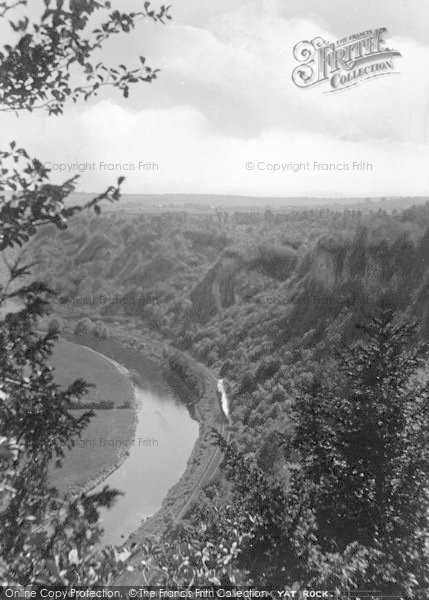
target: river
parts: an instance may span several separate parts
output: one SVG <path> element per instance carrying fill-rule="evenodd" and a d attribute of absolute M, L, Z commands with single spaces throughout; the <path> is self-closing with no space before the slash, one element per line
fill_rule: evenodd
<path fill-rule="evenodd" d="M 104 529 L 102 544 L 122 544 L 134 530 L 135 531 L 143 520 L 157 511 L 168 491 L 179 480 L 186 468 L 187 462 L 199 433 L 199 425 L 191 416 L 183 401 L 189 393 L 183 383 L 170 373 L 165 372 L 155 363 L 132 351 L 124 349 L 111 342 L 104 342 L 93 348 L 118 362 L 131 371 L 135 390 L 137 405 L 137 423 L 134 441 L 125 462 L 92 491 L 99 491 L 105 485 L 123 492 L 111 509 L 101 511 L 102 525 Z"/>

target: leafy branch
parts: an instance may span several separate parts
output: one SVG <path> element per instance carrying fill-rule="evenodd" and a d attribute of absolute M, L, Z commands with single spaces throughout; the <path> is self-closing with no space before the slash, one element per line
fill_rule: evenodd
<path fill-rule="evenodd" d="M 124 97 L 128 97 L 131 85 L 141 82 L 151 83 L 156 78 L 159 71 L 146 65 L 144 57 L 140 57 L 141 67 L 130 69 L 124 65 L 107 67 L 100 62 L 94 64 L 92 57 L 94 51 L 100 50 L 109 38 L 120 33 L 128 33 L 135 29 L 137 21 L 147 18 L 162 24 L 171 19 L 168 6 L 162 5 L 157 9 L 153 9 L 150 2 L 145 2 L 143 11 L 126 13 L 118 10 L 111 11 L 101 25 L 86 34 L 90 17 L 97 11 L 108 12 L 111 8 L 111 2 L 97 2 L 93 0 L 44 0 L 46 8 L 39 22 L 31 25 L 27 17 L 16 22 L 9 20 L 10 27 L 21 36 L 15 45 L 6 44 L 0 52 L 0 111 L 11 111 L 43 109 L 54 115 L 62 114 L 64 105 L 69 98 L 74 102 L 96 96 L 101 86 L 109 85 L 120 90 Z M 12 5 L 0 4 L 0 18 L 4 18 L 8 11 L 26 2 L 22 0 Z M 80 71 L 87 84 L 74 85 L 71 76 Z"/>

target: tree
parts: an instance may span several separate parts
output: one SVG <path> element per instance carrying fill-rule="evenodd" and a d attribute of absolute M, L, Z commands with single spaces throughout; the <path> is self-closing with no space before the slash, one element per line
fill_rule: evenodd
<path fill-rule="evenodd" d="M 63 327 L 63 323 L 61 319 L 57 318 L 54 318 L 49 321 L 48 327 L 48 331 L 52 332 L 53 333 L 58 333 L 58 334 L 62 331 Z"/>
<path fill-rule="evenodd" d="M 93 325 L 92 321 L 88 317 L 84 317 L 78 321 L 75 327 L 74 332 L 75 335 L 86 335 L 93 329 Z"/>
<path fill-rule="evenodd" d="M 311 389 L 301 397 L 296 408 L 297 431 L 295 446 L 302 456 L 302 471 L 312 490 L 312 502 L 318 526 L 318 539 L 323 553 L 335 552 L 346 553 L 353 543 L 371 552 L 372 559 L 365 572 L 356 578 L 356 585 L 370 587 L 418 598 L 418 589 L 427 587 L 429 582 L 428 555 L 429 505 L 427 482 L 429 471 L 429 383 L 427 372 L 428 345 L 418 340 L 416 324 L 397 322 L 392 311 L 386 309 L 360 327 L 365 339 L 343 351 L 339 357 L 339 373 L 326 379 L 313 382 Z"/>
<path fill-rule="evenodd" d="M 0 151 L 0 251 L 9 250 L 9 276 L 0 291 L 0 307 L 10 300 L 19 301 L 18 309 L 0 319 L 0 579 L 10 584 L 53 583 L 108 583 L 120 566 L 120 559 L 113 549 L 97 552 L 94 545 L 99 537 L 98 507 L 111 505 L 118 492 L 106 489 L 100 492 L 64 500 L 49 484 L 47 473 L 49 463 L 55 459 L 59 465 L 65 451 L 73 447 L 92 416 L 90 410 L 76 417 L 71 411 L 72 403 L 86 392 L 88 386 L 80 379 L 64 390 L 60 389 L 48 364 L 57 335 L 53 330 L 44 335 L 38 331 L 39 318 L 48 313 L 54 293 L 43 283 L 21 279 L 31 274 L 32 264 L 24 264 L 16 249 L 29 242 L 42 225 L 52 224 L 59 229 L 66 229 L 68 220 L 74 215 L 90 208 L 99 214 L 102 201 L 118 201 L 123 178 L 84 205 L 76 206 L 65 202 L 75 188 L 77 178 L 73 177 L 60 185 L 52 185 L 48 172 L 36 158 L 30 158 L 26 150 L 11 141 L 10 148 Z M 165 5 L 155 12 L 147 1 L 142 12 L 126 13 L 111 9 L 111 2 L 92 0 L 44 0 L 45 9 L 39 22 L 31 23 L 27 17 L 9 23 L 17 35 L 17 42 L 0 50 L 0 111 L 14 111 L 44 109 L 51 115 L 60 115 L 66 102 L 93 97 L 104 86 L 111 85 L 128 97 L 131 84 L 155 79 L 157 71 L 145 66 L 145 59 L 140 57 L 141 66 L 132 70 L 124 65 L 115 68 L 92 62 L 92 56 L 111 36 L 131 31 L 139 19 L 146 17 L 158 22 L 171 18 Z M 26 0 L 0 2 L 0 18 L 9 18 L 15 8 L 27 5 Z M 99 12 L 102 24 L 94 30 L 90 30 L 90 17 Z M 85 81 L 74 85 L 72 73 L 80 72 Z"/>
<path fill-rule="evenodd" d="M 158 11 L 153 9 L 150 2 L 144 2 L 144 11 L 126 13 L 118 10 L 110 11 L 112 2 L 103 0 L 44 0 L 45 9 L 38 23 L 31 23 L 27 16 L 16 22 L 9 20 L 11 27 L 20 36 L 16 45 L 6 45 L 0 55 L 0 110 L 30 110 L 44 108 L 51 114 L 62 114 L 64 106 L 70 99 L 74 102 L 96 96 L 102 86 L 112 86 L 119 89 L 126 98 L 129 94 L 130 85 L 143 81 L 150 82 L 156 78 L 158 71 L 146 66 L 144 57 L 140 57 L 141 66 L 131 70 L 124 65 L 109 67 L 101 62 L 93 63 L 94 51 L 101 49 L 108 39 L 120 33 L 129 33 L 140 19 L 149 18 L 156 22 L 163 22 L 170 17 L 167 6 L 161 6 Z M 0 18 L 5 18 L 20 5 L 27 6 L 27 0 L 17 0 L 13 2 L 0 2 Z M 107 16 L 96 29 L 90 29 L 90 18 L 97 12 Z M 85 83 L 74 84 L 72 78 L 72 67 L 77 67 Z"/>
<path fill-rule="evenodd" d="M 102 339 L 106 339 L 108 336 L 108 330 L 107 326 L 102 323 L 103 322 L 97 321 L 92 330 L 93 335 L 98 338 Z"/>
<path fill-rule="evenodd" d="M 291 586 L 303 579 L 306 567 L 309 561 L 310 535 L 315 522 L 307 508 L 305 495 L 295 495 L 292 489 L 288 494 L 279 482 L 265 476 L 251 458 L 244 457 L 234 444 L 226 442 L 217 431 L 213 431 L 216 440 L 223 451 L 225 472 L 235 484 L 233 493 L 226 498 L 216 493 L 207 503 L 203 496 L 193 510 L 187 523 L 169 529 L 158 542 L 143 545 L 136 557 L 142 569 L 142 582 L 153 585 L 189 587 L 193 585 L 250 586 L 266 587 Z"/>
<path fill-rule="evenodd" d="M 428 379 L 425 371 L 429 347 L 416 338 L 417 327 L 413 324 L 396 322 L 392 311 L 384 311 L 368 320 L 362 327 L 363 340 L 346 348 L 338 357 L 337 369 L 315 378 L 309 387 L 302 392 L 294 411 L 296 429 L 292 449 L 299 452 L 300 464 L 289 464 L 288 484 L 284 485 L 258 468 L 252 457 L 247 457 L 233 444 L 215 434 L 224 454 L 224 471 L 235 486 L 227 498 L 207 508 L 204 515 L 197 509 L 192 520 L 193 528 L 187 528 L 186 546 L 170 558 L 165 547 L 163 560 L 189 566 L 188 577 L 195 576 L 194 566 L 202 578 L 209 576 L 223 583 L 245 581 L 246 585 L 285 586 L 295 589 L 313 588 L 339 590 L 375 589 L 409 599 L 424 599 L 429 579 L 428 561 L 429 513 L 427 486 L 429 467 L 429 443 Z M 198 566 L 208 539 L 212 547 L 225 547 L 225 558 L 211 554 L 208 573 Z M 233 554 L 224 539 L 234 543 Z"/>

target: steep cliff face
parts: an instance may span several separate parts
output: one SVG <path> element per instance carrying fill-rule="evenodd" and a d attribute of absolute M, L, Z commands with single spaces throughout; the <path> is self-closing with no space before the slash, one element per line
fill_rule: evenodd
<path fill-rule="evenodd" d="M 384 240 L 379 243 L 373 243 L 367 240 L 365 236 L 359 235 L 349 242 L 337 242 L 332 239 L 321 239 L 303 261 L 308 267 L 300 272 L 301 279 L 305 280 L 307 292 L 315 289 L 329 293 L 337 293 L 355 288 L 358 282 L 358 287 L 375 298 L 380 297 L 385 293 L 395 292 L 401 295 L 404 283 L 414 289 L 421 283 L 422 274 L 427 272 L 429 256 L 425 256 L 422 252 L 421 243 L 414 244 L 412 240 L 403 236 L 389 243 Z"/>
<path fill-rule="evenodd" d="M 235 305 L 239 305 L 260 294 L 274 289 L 291 276 L 297 263 L 297 256 L 289 249 L 277 248 L 266 246 L 262 246 L 243 253 L 228 251 L 209 269 L 205 276 L 193 289 L 190 295 L 192 303 L 192 317 L 198 321 L 204 323 L 217 314 Z"/>
<path fill-rule="evenodd" d="M 308 274 L 308 278 L 316 286 L 328 290 L 334 289 L 341 277 L 344 269 L 340 259 L 335 251 L 322 247 L 311 253 L 310 270 Z"/>
<path fill-rule="evenodd" d="M 303 335 L 315 328 L 322 329 L 335 319 L 345 310 L 349 313 L 360 314 L 382 303 L 419 315 L 424 321 L 429 311 L 426 307 L 428 295 L 429 279 L 429 243 L 426 237 L 416 243 L 404 235 L 389 241 L 369 240 L 366 231 L 358 231 L 353 239 L 339 239 L 326 236 L 321 238 L 311 250 L 300 255 L 279 249 L 258 249 L 253 255 L 226 253 L 211 267 L 193 289 L 190 296 L 192 302 L 191 317 L 201 323 L 206 323 L 223 312 L 234 306 L 241 306 L 250 300 L 265 306 L 267 312 L 272 313 L 275 305 L 281 306 L 282 314 L 280 329 L 284 330 L 284 335 Z"/>
<path fill-rule="evenodd" d="M 225 339 L 242 339 L 249 336 L 283 344 L 295 336 L 300 343 L 314 344 L 333 324 L 337 331 L 350 316 L 356 321 L 362 312 L 380 303 L 388 304 L 417 317 L 429 332 L 429 253 L 429 206 L 412 221 L 409 216 L 374 215 L 370 218 L 333 214 L 326 216 L 307 213 L 278 216 L 269 221 L 256 215 L 247 224 L 230 220 L 222 224 L 205 215 L 182 221 L 175 215 L 125 219 L 107 218 L 102 221 L 82 221 L 61 239 L 48 230 L 35 243 L 32 257 L 40 258 L 42 276 L 70 297 L 103 293 L 109 297 L 143 299 L 135 302 L 115 302 L 101 310 L 110 316 L 134 316 L 171 339 L 184 345 L 207 329 L 213 338 L 225 322 Z"/>
<path fill-rule="evenodd" d="M 226 256 L 221 258 L 215 265 L 210 268 L 204 278 L 195 286 L 190 295 L 192 303 L 192 309 L 191 313 L 193 318 L 200 322 L 206 322 L 217 313 L 241 301 L 242 290 L 243 286 L 243 278 L 246 279 L 247 267 L 244 261 L 239 256 L 233 257 Z"/>
<path fill-rule="evenodd" d="M 288 318 L 286 328 L 290 334 L 301 335 L 314 328 L 322 329 L 328 327 L 340 314 L 344 315 L 344 311 L 356 317 L 382 304 L 407 312 L 412 316 L 417 316 L 421 322 L 423 332 L 428 313 L 429 252 L 425 254 L 427 244 L 422 240 L 416 243 L 404 236 L 390 242 L 372 243 L 363 236 L 356 236 L 353 240 L 346 243 L 323 239 L 303 258 L 294 283 L 294 305 Z"/>

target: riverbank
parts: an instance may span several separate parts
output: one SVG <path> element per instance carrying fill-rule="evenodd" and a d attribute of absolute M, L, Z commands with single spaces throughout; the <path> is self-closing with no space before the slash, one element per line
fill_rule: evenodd
<path fill-rule="evenodd" d="M 128 449 L 110 444 L 108 440 L 121 439 L 134 439 L 137 421 L 134 388 L 130 371 L 115 361 L 87 346 L 76 344 L 76 340 L 63 338 L 57 343 L 50 361 L 56 372 L 56 381 L 61 388 L 67 388 L 76 378 L 81 378 L 88 382 L 95 384 L 79 402 L 79 409 L 75 409 L 73 413 L 80 414 L 94 406 L 94 416 L 73 449 L 65 453 L 62 469 L 50 468 L 50 479 L 52 484 L 68 496 L 89 491 L 123 464 L 128 455 Z M 104 404 L 110 404 L 112 408 L 104 409 L 100 407 Z"/>
<path fill-rule="evenodd" d="M 191 495 L 195 498 L 195 492 L 212 478 L 217 466 L 213 459 L 216 451 L 211 442 L 211 428 L 221 429 L 222 423 L 217 395 L 217 380 L 214 374 L 207 368 L 186 355 L 162 342 L 148 338 L 136 332 L 131 338 L 128 332 L 118 329 L 111 331 L 110 340 L 135 353 L 145 359 L 149 359 L 168 374 L 169 370 L 168 359 L 172 354 L 180 354 L 187 363 L 195 376 L 200 392 L 197 398 L 191 389 L 183 400 L 188 408 L 191 415 L 199 424 L 199 435 L 187 462 L 186 468 L 181 478 L 167 493 L 161 507 L 155 514 L 143 521 L 137 529 L 132 533 L 127 542 L 137 544 L 148 537 L 158 537 L 164 530 L 170 521 L 183 517 L 189 505 L 189 499 Z M 101 341 L 91 336 L 73 336 L 72 340 L 101 353 L 108 359 L 108 346 L 109 340 Z"/>

